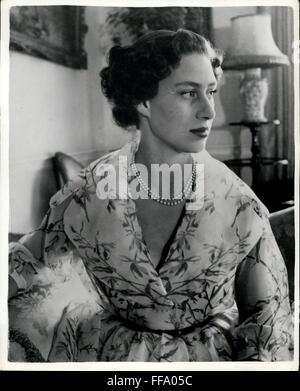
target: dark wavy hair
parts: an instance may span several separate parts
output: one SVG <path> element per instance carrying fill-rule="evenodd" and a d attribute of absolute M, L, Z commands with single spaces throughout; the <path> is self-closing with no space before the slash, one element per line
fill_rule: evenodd
<path fill-rule="evenodd" d="M 102 91 L 112 105 L 112 112 L 115 122 L 120 126 L 124 128 L 135 125 L 138 129 L 139 125 L 139 118 L 136 107 L 139 103 L 144 102 L 155 97 L 158 91 L 158 86 L 159 82 L 167 77 L 179 64 L 182 56 L 186 54 L 196 53 L 205 54 L 210 58 L 214 73 L 218 80 L 222 73 L 221 65 L 222 61 L 222 52 L 213 48 L 209 42 L 205 38 L 198 34 L 184 29 L 180 29 L 176 31 L 162 30 L 158 30 L 145 34 L 132 45 L 123 47 L 119 46 L 113 46 L 109 52 L 108 61 L 108 66 L 102 69 L 100 73 Z"/>

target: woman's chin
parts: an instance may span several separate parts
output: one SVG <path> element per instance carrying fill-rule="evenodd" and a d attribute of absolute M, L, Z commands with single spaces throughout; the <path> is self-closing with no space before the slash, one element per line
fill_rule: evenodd
<path fill-rule="evenodd" d="M 185 152 L 194 153 L 198 153 L 204 150 L 206 147 L 207 138 L 203 139 L 196 142 L 190 143 L 189 144 L 187 147 L 188 150 Z"/>

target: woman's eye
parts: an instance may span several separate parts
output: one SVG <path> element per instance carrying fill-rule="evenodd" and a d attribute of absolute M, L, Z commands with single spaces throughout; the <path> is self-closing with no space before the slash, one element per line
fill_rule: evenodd
<path fill-rule="evenodd" d="M 212 96 L 217 93 L 217 89 L 213 90 L 212 90 L 207 93 L 211 96 Z"/>
<path fill-rule="evenodd" d="M 191 90 L 192 91 L 187 91 L 181 92 L 181 96 L 186 97 L 184 98 L 190 99 L 190 98 L 192 99 L 197 97 L 198 95 L 197 96 L 197 91 Z"/>

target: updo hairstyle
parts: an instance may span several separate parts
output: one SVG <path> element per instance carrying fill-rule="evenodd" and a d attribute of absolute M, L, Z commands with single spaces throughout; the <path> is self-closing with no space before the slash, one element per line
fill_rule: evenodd
<path fill-rule="evenodd" d="M 221 52 L 212 48 L 211 44 L 202 36 L 188 30 L 180 29 L 176 32 L 167 30 L 159 30 L 147 33 L 140 38 L 132 45 L 123 47 L 119 46 L 112 47 L 108 56 L 108 66 L 102 69 L 100 73 L 102 91 L 112 105 L 112 112 L 115 122 L 120 126 L 124 128 L 135 126 L 139 129 L 139 118 L 136 107 L 139 103 L 144 102 L 155 97 L 158 91 L 158 86 L 159 82 L 167 77 L 178 66 L 183 55 L 194 53 L 204 54 L 210 58 L 214 73 L 218 80 L 222 73 L 221 65 L 222 59 Z"/>

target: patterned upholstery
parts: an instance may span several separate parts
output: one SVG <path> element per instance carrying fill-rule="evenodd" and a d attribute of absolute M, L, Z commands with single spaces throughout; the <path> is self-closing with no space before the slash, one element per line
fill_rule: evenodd
<path fill-rule="evenodd" d="M 55 332 L 56 325 L 60 320 L 61 315 L 70 310 L 83 303 L 97 311 L 99 308 L 99 296 L 95 291 L 82 262 L 80 258 L 68 256 L 66 259 L 60 259 L 55 266 L 46 270 L 43 277 L 44 281 L 39 287 L 35 286 L 27 292 L 19 295 L 10 300 L 9 307 L 10 343 L 9 359 L 12 361 L 24 361 L 24 354 L 27 361 L 40 361 L 41 355 L 46 361 L 50 349 L 53 336 Z M 18 345 L 18 344 L 22 346 L 23 352 Z"/>
<path fill-rule="evenodd" d="M 290 299 L 292 303 L 294 300 L 294 278 L 295 256 L 295 238 L 294 215 L 294 207 L 290 207 L 280 211 L 275 212 L 270 215 L 270 221 L 272 229 L 282 254 L 285 260 L 288 273 L 289 286 L 290 294 Z"/>

